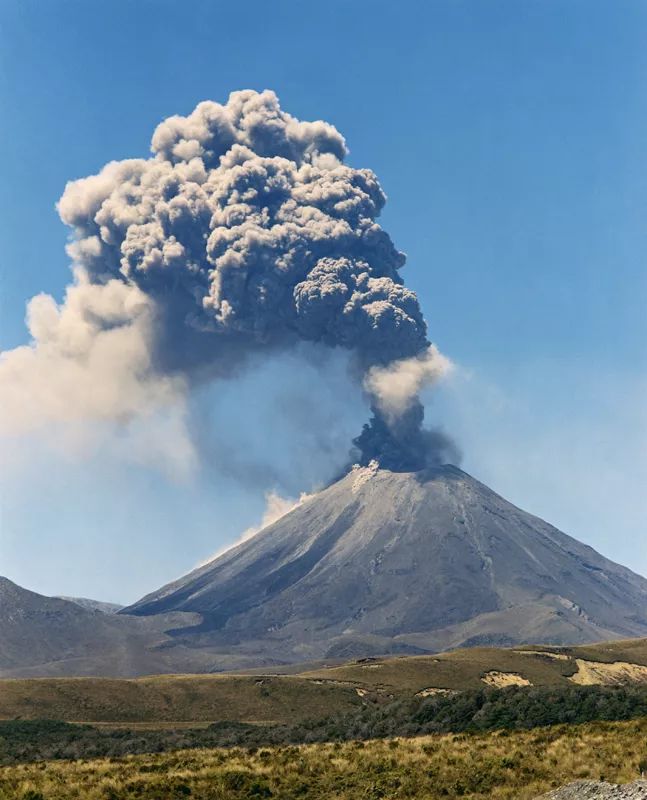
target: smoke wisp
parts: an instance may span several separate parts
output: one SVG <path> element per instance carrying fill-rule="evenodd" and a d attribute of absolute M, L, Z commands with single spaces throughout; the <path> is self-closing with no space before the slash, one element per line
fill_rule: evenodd
<path fill-rule="evenodd" d="M 234 542 L 221 548 L 199 564 L 196 568 L 201 568 L 210 564 L 218 557 L 247 541 L 266 528 L 309 500 L 315 494 L 301 493 L 298 499 L 283 496 L 274 490 L 265 493 L 265 508 L 260 522 L 244 530 Z"/>

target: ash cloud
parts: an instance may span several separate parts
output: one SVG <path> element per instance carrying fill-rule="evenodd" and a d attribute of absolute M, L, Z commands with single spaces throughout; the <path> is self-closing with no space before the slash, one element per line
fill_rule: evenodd
<path fill-rule="evenodd" d="M 425 384 L 438 377 L 442 357 L 430 344 L 416 293 L 404 286 L 399 271 L 406 260 L 376 221 L 386 198 L 373 171 L 348 167 L 346 142 L 334 127 L 322 121 L 302 122 L 282 111 L 274 92 L 235 91 L 226 103 L 201 102 L 189 116 L 173 116 L 160 124 L 152 137 L 152 158 L 111 162 L 95 175 L 68 183 L 57 209 L 72 232 L 68 247 L 76 277 L 60 308 L 46 295 L 30 303 L 31 345 L 3 354 L 0 364 L 0 389 L 10 391 L 7 425 L 37 428 L 52 419 L 72 417 L 127 419 L 160 405 L 181 403 L 195 384 L 236 375 L 254 359 L 312 342 L 351 352 L 358 383 L 369 395 L 373 416 L 355 442 L 357 460 L 364 464 L 375 458 L 386 468 L 416 469 L 446 457 L 448 447 L 439 445 L 439 435 L 423 430 L 423 408 L 417 396 Z"/>

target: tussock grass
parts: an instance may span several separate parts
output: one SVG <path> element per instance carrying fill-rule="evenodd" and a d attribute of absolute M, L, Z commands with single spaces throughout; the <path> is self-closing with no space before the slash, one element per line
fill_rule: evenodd
<path fill-rule="evenodd" d="M 162 754 L 71 762 L 45 762 L 0 768 L 0 800 L 126 800 L 130 798 L 149 800 L 189 797 L 199 800 L 214 800 L 273 797 L 283 800 L 355 800 L 359 798 L 395 798 L 423 800 L 465 796 L 498 800 L 526 800 L 572 780 L 586 778 L 625 782 L 635 778 L 647 753 L 647 719 L 621 723 L 595 723 L 577 726 L 558 726 L 527 731 L 440 735 L 405 739 L 264 748 L 192 750 Z"/>

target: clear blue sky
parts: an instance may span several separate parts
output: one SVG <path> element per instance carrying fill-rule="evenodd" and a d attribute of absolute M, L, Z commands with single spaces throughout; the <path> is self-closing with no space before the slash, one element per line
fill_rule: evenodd
<path fill-rule="evenodd" d="M 390 198 L 381 222 L 408 257 L 404 278 L 419 294 L 433 339 L 459 366 L 458 376 L 431 401 L 429 415 L 457 436 L 465 455 L 463 466 L 513 501 L 642 573 L 647 575 L 647 270 L 647 4 L 633 0 L 445 0 L 441 2 L 330 0 L 326 3 L 262 2 L 3 0 L 0 4 L 0 143 L 4 176 L 0 188 L 1 348 L 25 343 L 24 302 L 41 290 L 60 298 L 69 278 L 66 235 L 54 206 L 68 180 L 96 172 L 109 160 L 146 155 L 153 127 L 166 116 L 189 112 L 200 99 L 225 100 L 232 89 L 274 88 L 285 110 L 302 119 L 326 119 L 346 135 L 353 165 L 373 168 Z M 44 593 L 80 594 L 127 601 L 184 572 L 260 518 L 264 492 L 206 473 L 189 484 L 175 484 L 148 469 L 130 467 L 109 456 L 64 462 L 36 449 L 3 470 L 0 573 Z"/>

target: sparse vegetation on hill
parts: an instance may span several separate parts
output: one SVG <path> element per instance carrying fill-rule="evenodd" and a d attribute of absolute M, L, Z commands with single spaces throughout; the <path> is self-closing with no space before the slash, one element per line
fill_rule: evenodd
<path fill-rule="evenodd" d="M 522 647 L 510 648 L 478 647 L 462 649 L 433 656 L 418 656 L 364 659 L 330 668 L 309 670 L 301 673 L 304 677 L 342 681 L 360 685 L 367 689 L 380 688 L 417 692 L 429 687 L 456 689 L 478 688 L 483 685 L 483 675 L 495 671 L 519 675 L 535 686 L 556 685 L 569 685 L 580 669 L 580 662 L 610 664 L 624 663 L 641 667 L 647 666 L 647 639 L 633 639 L 572 647 Z M 593 683 L 615 682 L 614 674 L 610 673 L 605 677 L 600 675 Z M 621 682 L 631 679 L 626 675 L 616 677 Z"/>
<path fill-rule="evenodd" d="M 398 697 L 432 693 L 436 689 L 463 690 L 510 684 L 569 687 L 576 683 L 612 683 L 647 677 L 647 640 L 640 639 L 569 648 L 472 648 L 438 655 L 394 658 L 369 658 L 334 667 L 308 668 L 288 675 L 238 674 L 190 675 L 167 675 L 133 679 L 91 678 L 52 678 L 0 680 L 0 719 L 56 719 L 65 721 L 140 724 L 213 722 L 219 720 L 247 722 L 292 722 L 347 712 L 372 699 L 386 701 Z"/>

